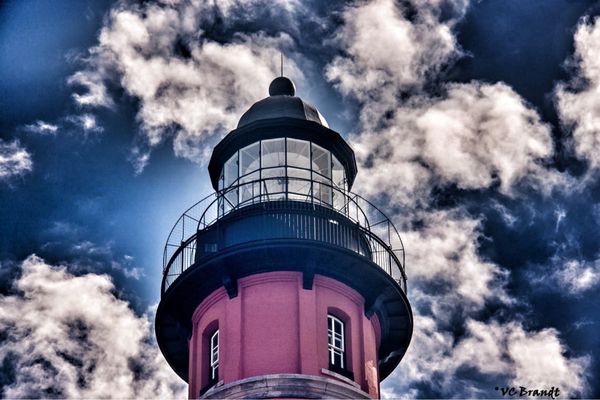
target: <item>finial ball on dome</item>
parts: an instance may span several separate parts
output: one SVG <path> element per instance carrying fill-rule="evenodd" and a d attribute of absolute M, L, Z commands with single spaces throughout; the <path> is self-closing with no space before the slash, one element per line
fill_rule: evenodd
<path fill-rule="evenodd" d="M 295 88 L 294 84 L 290 79 L 286 77 L 281 76 L 274 79 L 271 83 L 269 87 L 269 96 L 283 95 L 294 96 L 295 94 Z"/>

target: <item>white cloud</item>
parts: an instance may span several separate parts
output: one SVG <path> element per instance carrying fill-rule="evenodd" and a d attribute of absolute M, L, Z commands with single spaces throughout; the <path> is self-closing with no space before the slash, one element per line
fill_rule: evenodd
<path fill-rule="evenodd" d="M 82 93 L 74 93 L 73 97 L 76 103 L 81 106 L 112 107 L 114 104 L 103 81 L 106 72 L 99 64 L 96 73 L 90 73 L 87 71 L 78 71 L 67 80 L 68 84 L 82 88 Z"/>
<path fill-rule="evenodd" d="M 15 294 L 0 296 L 0 330 L 3 334 L 3 339 L 0 343 L 0 361 L 14 370 L 14 379 L 5 384 L 2 395 L 7 398 L 37 398 L 44 397 L 81 398 L 108 398 L 117 396 L 121 398 L 186 398 L 185 385 L 170 369 L 151 340 L 152 330 L 147 316 L 137 316 L 124 301 L 118 299 L 113 295 L 114 287 L 108 276 L 91 274 L 76 276 L 70 275 L 64 266 L 57 267 L 49 265 L 36 256 L 30 256 L 22 264 L 22 275 L 14 282 Z"/>
<path fill-rule="evenodd" d="M 391 196 L 394 202 L 411 205 L 421 202 L 427 203 L 431 187 L 453 184 L 462 189 L 482 189 L 497 185 L 502 193 L 510 195 L 518 183 L 525 181 L 542 190 L 548 190 L 567 179 L 543 166 L 543 161 L 552 155 L 553 151 L 550 128 L 540 120 L 539 115 L 525 103 L 521 97 L 505 84 L 499 83 L 492 85 L 473 82 L 466 84 L 450 84 L 446 86 L 446 93 L 440 98 L 417 96 L 395 109 L 390 117 L 381 125 L 382 116 L 371 118 L 374 113 L 370 105 L 365 105 L 362 112 L 362 123 L 359 134 L 350 138 L 362 170 L 357 179 L 359 185 L 370 193 L 383 191 Z"/>
<path fill-rule="evenodd" d="M 491 201 L 492 209 L 496 211 L 500 216 L 505 224 L 510 227 L 514 227 L 516 222 L 520 219 L 515 215 L 506 207 L 497 201 Z"/>
<path fill-rule="evenodd" d="M 509 273 L 495 264 L 484 260 L 479 256 L 477 242 L 481 238 L 480 221 L 457 210 L 413 213 L 410 218 L 420 221 L 415 228 L 403 231 L 402 238 L 407 250 L 407 273 L 414 291 L 411 298 L 423 307 L 430 308 L 441 317 L 445 314 L 448 319 L 452 316 L 443 311 L 445 307 L 454 307 L 453 304 L 460 304 L 461 309 L 470 310 L 480 310 L 488 301 L 493 300 L 510 303 L 503 286 Z M 429 285 L 444 286 L 438 293 L 446 297 L 446 301 L 440 302 L 426 292 Z"/>
<path fill-rule="evenodd" d="M 435 97 L 425 94 L 425 88 L 434 81 L 440 70 L 460 56 L 461 52 L 452 30 L 468 8 L 468 1 L 419 1 L 397 4 L 390 0 L 379 0 L 347 8 L 343 14 L 344 23 L 335 36 L 343 52 L 326 67 L 326 74 L 342 94 L 357 100 L 360 105 L 359 124 L 351 141 L 361 168 L 357 183 L 371 193 L 379 192 L 379 186 L 398 205 L 428 204 L 432 187 L 454 185 L 461 189 L 483 189 L 497 186 L 503 194 L 514 195 L 516 186 L 523 182 L 547 193 L 558 186 L 570 184 L 568 176 L 544 167 L 554 154 L 550 126 L 543 122 L 537 112 L 505 83 L 488 84 L 475 81 L 470 83 L 437 85 L 442 93 Z M 455 12 L 444 12 L 451 6 Z"/>
<path fill-rule="evenodd" d="M 172 136 L 175 154 L 196 161 L 205 161 L 210 153 L 207 143 L 213 135 L 235 128 L 238 118 L 252 103 L 266 96 L 269 83 L 278 73 L 279 49 L 291 47 L 291 39 L 285 35 L 269 36 L 260 33 L 250 35 L 238 34 L 229 42 L 224 44 L 208 39 L 200 28 L 202 19 L 211 14 L 211 5 L 200 2 L 191 3 L 175 1 L 141 6 L 119 6 L 112 10 L 99 36 L 98 44 L 90 50 L 86 68 L 71 77 L 70 84 L 84 87 L 85 94 L 74 94 L 75 101 L 84 106 L 109 106 L 106 82 L 117 81 L 127 94 L 139 100 L 138 118 L 143 136 L 150 148 Z M 225 13 L 243 5 L 236 3 L 219 4 L 220 12 Z M 302 76 L 289 58 L 285 70 L 292 76 Z M 282 1 L 268 7 L 280 7 L 284 10 L 293 9 L 295 2 Z M 147 159 L 136 162 L 136 169 L 143 169 Z M 181 54 L 181 47 L 187 48 L 188 55 Z M 250 6 L 257 7 L 260 2 L 250 1 Z M 142 152 L 141 156 L 147 158 L 148 152 Z"/>
<path fill-rule="evenodd" d="M 459 54 L 457 44 L 451 29 L 456 20 L 451 18 L 442 23 L 439 18 L 440 1 L 414 2 L 416 14 L 412 19 L 406 18 L 407 9 L 390 0 L 377 0 L 349 7 L 342 14 L 344 25 L 337 33 L 336 40 L 345 52 L 345 55 L 336 57 L 326 68 L 327 79 L 334 82 L 341 93 L 353 96 L 362 101 L 385 98 L 389 101 L 401 92 L 422 87 L 428 77 L 438 72 L 443 65 Z M 467 1 L 448 2 L 455 3 L 459 17 L 466 9 Z"/>
<path fill-rule="evenodd" d="M 560 257 L 555 257 L 553 261 L 553 272 L 551 276 L 555 282 L 559 284 L 560 288 L 566 289 L 567 292 L 575 295 L 580 294 L 594 287 L 600 283 L 600 260 L 589 261 L 574 259 L 564 259 Z"/>
<path fill-rule="evenodd" d="M 98 124 L 96 116 L 89 113 L 85 113 L 80 115 L 73 115 L 66 118 L 67 121 L 75 125 L 75 126 L 83 131 L 83 133 L 102 132 L 103 128 Z"/>
<path fill-rule="evenodd" d="M 560 226 L 562 221 L 564 220 L 567 215 L 566 212 L 566 210 L 561 207 L 558 207 L 554 212 L 555 218 L 556 216 L 555 232 L 558 232 Z"/>
<path fill-rule="evenodd" d="M 42 134 L 56 134 L 58 130 L 58 126 L 53 124 L 48 123 L 40 120 L 39 120 L 35 122 L 36 123 L 26 125 L 24 129 L 30 132 Z"/>
<path fill-rule="evenodd" d="M 28 172 L 32 171 L 33 167 L 33 164 L 30 153 L 24 148 L 20 144 L 18 140 L 16 140 L 9 142 L 0 139 L 0 181 L 5 181 L 11 178 L 21 176 Z"/>
<path fill-rule="evenodd" d="M 482 320 L 481 312 L 492 304 L 508 310 L 518 302 L 505 291 L 509 271 L 480 257 L 477 244 L 482 238 L 479 221 L 457 210 L 449 211 L 422 212 L 414 215 L 415 227 L 402 235 L 407 251 L 407 272 L 409 279 L 409 296 L 414 312 L 414 330 L 412 342 L 403 361 L 390 378 L 384 382 L 382 392 L 387 398 L 442 397 L 498 397 L 495 386 L 525 386 L 531 388 L 547 389 L 558 386 L 565 397 L 583 395 L 587 388 L 586 369 L 590 362 L 589 357 L 568 356 L 567 348 L 561 341 L 559 332 L 553 329 L 532 330 L 525 326 L 518 314 L 505 321 L 492 317 Z"/>
<path fill-rule="evenodd" d="M 574 58 L 578 68 L 578 75 L 574 77 L 571 85 L 561 84 L 557 85 L 555 93 L 558 113 L 563 123 L 572 129 L 573 136 L 572 143 L 575 152 L 578 157 L 588 160 L 593 169 L 600 167 L 600 122 L 600 16 L 593 19 L 585 18 L 580 24 L 574 36 L 575 54 Z"/>
<path fill-rule="evenodd" d="M 471 319 L 465 320 L 465 335 L 456 341 L 451 331 L 440 330 L 434 318 L 417 316 L 415 320 L 415 330 L 411 345 L 401 365 L 393 374 L 389 381 L 385 380 L 382 392 L 385 398 L 441 397 L 478 398 L 501 397 L 494 387 L 522 386 L 532 389 L 549 389 L 554 386 L 560 389 L 562 397 L 584 396 L 587 386 L 586 368 L 590 365 L 590 357 L 568 357 L 566 348 L 559 339 L 559 333 L 553 329 L 529 331 L 519 322 L 500 323 L 495 321 L 482 322 Z M 418 387 L 427 384 L 429 392 L 420 393 Z M 469 369 L 473 371 L 466 375 L 462 372 Z"/>

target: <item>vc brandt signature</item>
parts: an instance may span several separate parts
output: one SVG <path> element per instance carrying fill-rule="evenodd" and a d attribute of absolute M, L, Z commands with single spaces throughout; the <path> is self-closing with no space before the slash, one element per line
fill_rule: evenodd
<path fill-rule="evenodd" d="M 560 396 L 560 388 L 552 386 L 550 389 L 531 389 L 521 386 L 516 387 L 512 387 L 495 387 L 495 390 L 500 392 L 502 396 L 508 396 L 513 397 L 517 396 L 522 397 L 526 396 L 529 397 L 541 397 L 555 399 Z"/>

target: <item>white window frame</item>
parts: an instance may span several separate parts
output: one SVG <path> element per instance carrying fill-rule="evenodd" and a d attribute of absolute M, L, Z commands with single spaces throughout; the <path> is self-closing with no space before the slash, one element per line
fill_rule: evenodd
<path fill-rule="evenodd" d="M 211 336 L 209 341 L 210 367 L 209 376 L 211 381 L 218 379 L 219 354 L 219 330 L 217 329 Z"/>
<path fill-rule="evenodd" d="M 345 370 L 345 326 L 344 322 L 340 319 L 328 313 L 328 348 L 330 365 L 337 366 Z M 340 355 L 341 365 L 335 365 L 335 356 Z M 339 339 L 341 346 L 335 346 L 335 339 Z M 336 329 L 336 323 L 338 323 L 341 328 L 339 332 Z"/>

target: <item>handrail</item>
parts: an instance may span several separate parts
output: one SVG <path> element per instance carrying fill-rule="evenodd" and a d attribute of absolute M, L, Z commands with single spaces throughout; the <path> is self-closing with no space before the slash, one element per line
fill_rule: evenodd
<path fill-rule="evenodd" d="M 377 207 L 361 196 L 323 182 L 303 178 L 287 177 L 273 177 L 254 180 L 231 186 L 221 191 L 210 194 L 186 210 L 180 217 L 170 232 L 163 254 L 163 290 L 166 290 L 164 283 L 167 278 L 175 275 L 169 273 L 171 266 L 177 262 L 181 263 L 181 271 L 177 276 L 193 264 L 197 233 L 209 227 L 229 213 L 249 205 L 279 200 L 294 201 L 317 204 L 333 210 L 343 215 L 359 227 L 362 233 L 377 243 L 389 257 L 389 268 L 379 262 L 372 260 L 392 276 L 406 291 L 405 256 L 403 243 L 397 230 L 387 216 Z M 254 188 L 257 183 L 264 184 L 266 189 L 270 180 L 283 188 L 283 190 L 266 193 L 259 188 L 258 192 L 240 202 L 241 194 L 244 189 Z M 288 190 L 293 182 L 310 184 L 310 191 L 294 192 Z M 330 196 L 315 197 L 311 195 L 315 184 L 330 192 Z M 392 264 L 395 264 L 400 273 L 400 277 L 393 277 Z M 225 207 L 225 201 L 229 201 L 229 206 Z M 306 200 L 301 200 L 298 196 L 303 196 Z M 182 254 L 188 252 L 187 257 Z M 373 255 L 372 258 L 380 258 Z"/>

